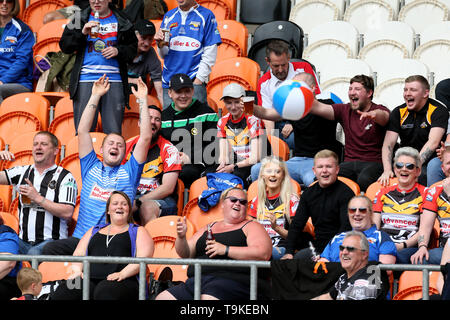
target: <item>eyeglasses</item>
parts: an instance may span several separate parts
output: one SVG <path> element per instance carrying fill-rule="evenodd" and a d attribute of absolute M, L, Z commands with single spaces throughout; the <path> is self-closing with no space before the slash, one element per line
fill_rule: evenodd
<path fill-rule="evenodd" d="M 246 199 L 240 199 L 233 196 L 228 196 L 230 197 L 226 197 L 225 199 L 229 199 L 232 203 L 236 203 L 238 200 L 240 204 L 245 206 L 246 204 L 247 206 L 248 200 Z"/>
<path fill-rule="evenodd" d="M 349 213 L 353 213 L 352 214 L 356 213 L 356 211 L 359 211 L 361 213 L 367 213 L 368 209 L 369 208 L 364 207 L 360 208 L 350 207 L 348 209 Z"/>
<path fill-rule="evenodd" d="M 365 251 L 365 250 L 357 248 L 350 246 L 346 246 L 340 245 L 339 248 L 340 251 L 344 251 L 344 249 L 348 251 L 348 252 L 352 252 L 356 250 Z"/>
<path fill-rule="evenodd" d="M 405 167 L 407 168 L 405 169 L 412 170 L 416 168 L 416 165 L 412 163 L 405 163 L 401 162 L 397 162 L 396 161 L 395 166 L 397 169 L 401 169 Z"/>
<path fill-rule="evenodd" d="M 15 2 L 15 0 L 0 0 L 0 3 L 7 2 L 5 3 L 11 4 Z"/>

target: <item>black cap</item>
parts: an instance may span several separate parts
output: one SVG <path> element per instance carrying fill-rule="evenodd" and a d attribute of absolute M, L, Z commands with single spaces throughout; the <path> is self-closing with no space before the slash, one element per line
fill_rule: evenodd
<path fill-rule="evenodd" d="M 142 19 L 140 20 L 138 20 L 135 24 L 135 28 L 139 33 L 142 37 L 143 36 L 149 35 L 154 36 L 156 32 L 155 26 L 152 21 Z"/>
<path fill-rule="evenodd" d="M 172 76 L 169 83 L 169 88 L 173 90 L 177 91 L 183 88 L 193 88 L 193 82 L 186 74 L 180 73 Z"/>

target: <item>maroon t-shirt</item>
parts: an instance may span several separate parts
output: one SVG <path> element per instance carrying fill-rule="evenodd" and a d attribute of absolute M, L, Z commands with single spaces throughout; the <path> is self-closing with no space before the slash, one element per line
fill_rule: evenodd
<path fill-rule="evenodd" d="M 387 126 L 381 126 L 377 124 L 372 120 L 368 118 L 360 119 L 360 115 L 351 109 L 350 104 L 333 104 L 335 119 L 342 125 L 345 135 L 345 148 L 344 161 L 358 161 L 381 162 L 381 151 Z M 379 109 L 389 112 L 389 109 L 381 105 L 373 103 L 368 111 Z"/>

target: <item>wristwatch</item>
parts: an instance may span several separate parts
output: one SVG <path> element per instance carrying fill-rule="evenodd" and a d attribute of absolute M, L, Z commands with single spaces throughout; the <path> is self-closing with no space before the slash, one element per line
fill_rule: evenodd
<path fill-rule="evenodd" d="M 239 168 L 237 164 L 235 164 L 233 168 L 233 170 L 237 170 Z"/>

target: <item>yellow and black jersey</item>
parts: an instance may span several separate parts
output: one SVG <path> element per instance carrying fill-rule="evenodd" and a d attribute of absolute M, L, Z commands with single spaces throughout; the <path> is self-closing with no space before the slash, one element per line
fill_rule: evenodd
<path fill-rule="evenodd" d="M 373 212 L 381 214 L 381 229 L 390 235 L 392 240 L 395 242 L 402 242 L 409 238 L 417 232 L 419 227 L 420 215 L 422 211 L 423 200 L 425 196 L 425 192 L 426 188 L 417 183 L 409 190 L 400 190 L 397 184 L 381 189 L 374 198 Z"/>
<path fill-rule="evenodd" d="M 439 223 L 440 230 L 439 235 L 439 243 L 440 247 L 444 247 L 447 240 L 450 236 L 450 196 L 446 194 L 444 190 L 442 185 L 438 185 L 428 189 L 424 200 L 423 209 L 426 209 L 436 213 Z"/>
<path fill-rule="evenodd" d="M 400 140 L 400 147 L 409 146 L 421 151 L 423 145 L 428 141 L 430 129 L 436 126 L 447 130 L 449 114 L 448 109 L 441 103 L 433 99 L 429 98 L 425 105 L 421 110 L 416 112 L 408 110 L 406 104 L 403 104 L 395 108 L 391 113 L 387 130 L 393 131 L 399 134 Z M 445 140 L 445 136 L 444 134 L 443 140 Z"/>

